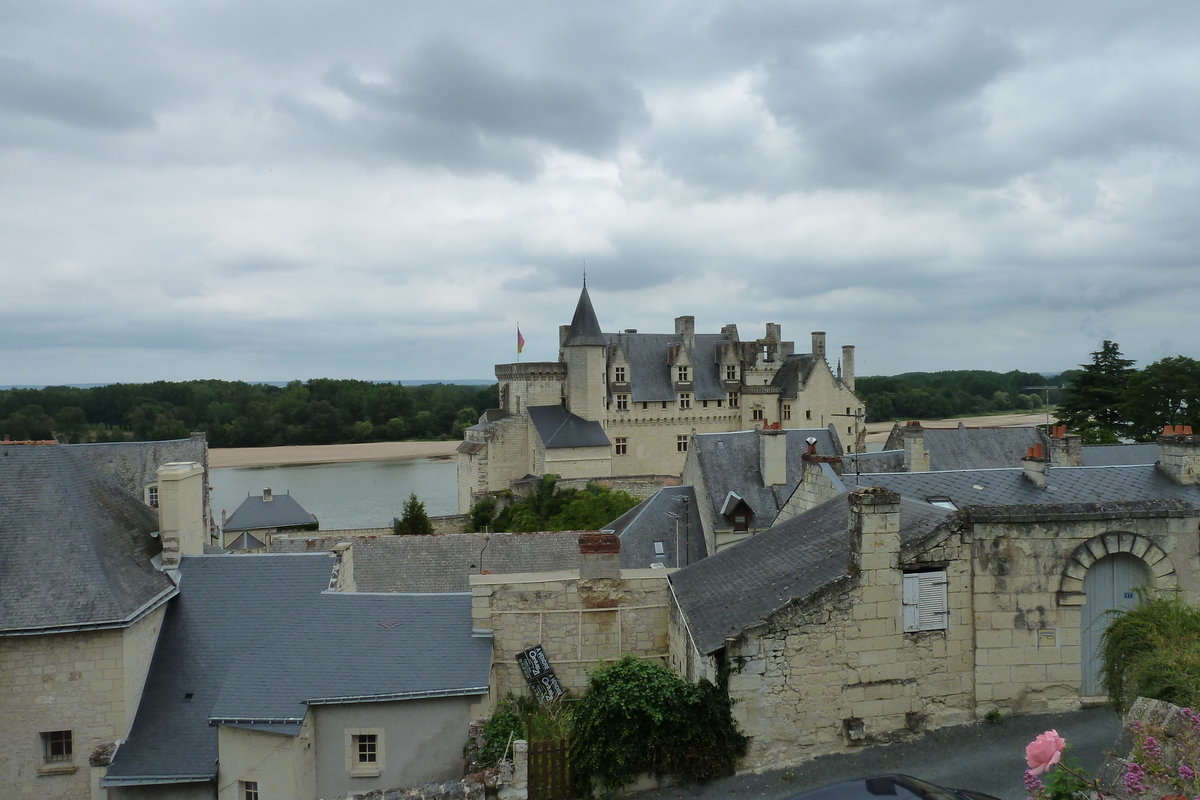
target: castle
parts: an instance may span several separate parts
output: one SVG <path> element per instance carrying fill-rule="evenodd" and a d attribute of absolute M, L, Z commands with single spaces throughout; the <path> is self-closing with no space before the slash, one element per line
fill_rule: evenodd
<path fill-rule="evenodd" d="M 735 324 L 723 326 L 719 334 L 696 334 L 693 316 L 676 317 L 674 333 L 602 332 L 585 284 L 570 325 L 560 326 L 559 361 L 500 364 L 494 370 L 499 383 L 500 408 L 487 411 L 478 424 L 467 429 L 458 451 L 459 511 L 464 513 L 483 496 L 509 489 L 513 481 L 529 475 L 555 474 L 564 479 L 681 475 L 692 433 L 734 432 L 758 427 L 809 428 L 833 426 L 850 451 L 863 450 L 863 402 L 854 394 L 854 346 L 846 345 L 835 371 L 827 362 L 825 332 L 813 332 L 811 353 L 796 354 L 794 342 L 783 340 L 779 324 L 768 323 L 763 338 L 742 342 Z"/>

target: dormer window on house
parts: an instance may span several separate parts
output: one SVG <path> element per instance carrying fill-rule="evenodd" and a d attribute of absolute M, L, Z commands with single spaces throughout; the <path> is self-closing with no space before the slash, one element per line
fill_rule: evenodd
<path fill-rule="evenodd" d="M 727 395 L 728 404 L 730 408 L 739 408 L 739 393 L 735 392 L 728 392 Z"/>
<path fill-rule="evenodd" d="M 615 394 L 616 407 L 618 411 L 628 410 L 628 394 Z"/>
<path fill-rule="evenodd" d="M 614 369 L 614 381 L 620 383 L 626 382 L 626 368 L 622 366 L 616 366 Z"/>
<path fill-rule="evenodd" d="M 737 380 L 737 365 L 728 365 L 726 368 L 726 380 L 733 381 Z"/>
<path fill-rule="evenodd" d="M 691 409 L 691 393 L 681 393 L 679 396 L 679 406 L 681 410 Z"/>
<path fill-rule="evenodd" d="M 679 366 L 677 369 L 677 381 L 680 382 L 685 383 L 689 381 L 689 367 L 685 366 Z"/>

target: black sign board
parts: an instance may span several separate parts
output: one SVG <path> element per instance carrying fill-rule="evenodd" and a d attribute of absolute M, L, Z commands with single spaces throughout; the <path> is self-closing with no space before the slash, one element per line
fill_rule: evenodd
<path fill-rule="evenodd" d="M 537 645 L 517 654 L 516 658 L 524 676 L 538 702 L 544 704 L 562 697 L 564 692 L 551 666 L 541 645 Z"/>

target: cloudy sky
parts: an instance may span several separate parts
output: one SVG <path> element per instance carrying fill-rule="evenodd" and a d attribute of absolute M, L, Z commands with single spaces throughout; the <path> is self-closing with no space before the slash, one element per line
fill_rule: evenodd
<path fill-rule="evenodd" d="M 859 375 L 967 368 L 1055 371 L 1081 363 L 1107 337 L 1142 364 L 1171 354 L 1200 355 L 1200 3 L 1180 2 L 945 2 L 850 0 L 763 2 L 353 2 L 117 0 L 101 2 L 10 1 L 0 11 L 0 385 L 206 378 L 270 380 L 317 377 L 416 379 L 488 378 L 494 363 L 515 360 L 516 325 L 528 340 L 523 360 L 555 360 L 558 324 L 569 322 L 584 273 L 604 330 L 672 331 L 674 316 L 691 313 L 704 333 L 737 322 L 743 338 L 756 338 L 773 321 L 806 352 L 810 330 L 827 330 L 830 347 L 857 344 Z"/>

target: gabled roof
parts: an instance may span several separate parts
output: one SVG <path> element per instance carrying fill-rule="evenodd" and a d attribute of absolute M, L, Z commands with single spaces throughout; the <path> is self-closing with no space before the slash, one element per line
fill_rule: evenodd
<path fill-rule="evenodd" d="M 1021 466 L 1021 460 L 1030 446 L 1047 444 L 1039 428 L 1033 426 L 968 428 L 961 423 L 957 428 L 923 428 L 924 446 L 929 454 L 929 470 L 938 471 L 964 469 L 982 469 Z M 884 450 L 903 449 L 903 437 L 900 432 L 902 426 L 896 425 L 884 446 Z"/>
<path fill-rule="evenodd" d="M 1121 444 L 1113 445 L 1086 445 L 1081 448 L 1083 466 L 1148 465 L 1157 462 L 1159 447 L 1157 443 L 1146 443 Z"/>
<path fill-rule="evenodd" d="M 565 531 L 532 533 L 477 533 L 400 536 L 389 535 L 352 537 L 327 535 L 274 537 L 272 543 L 273 552 L 325 552 L 343 541 L 352 543 L 354 583 L 360 592 L 449 592 L 470 591 L 469 576 L 485 570 L 494 574 L 575 570 L 579 562 L 578 532 Z"/>
<path fill-rule="evenodd" d="M 174 583 L 151 562 L 161 551 L 161 542 L 153 536 L 159 529 L 157 513 L 123 489 L 113 477 L 99 473 L 74 451 L 58 445 L 0 445 L 0 633 L 34 632 L 43 629 L 126 626 L 175 593 Z"/>
<path fill-rule="evenodd" d="M 885 450 L 869 453 L 844 453 L 843 458 L 843 471 L 845 475 L 851 476 L 858 472 L 862 473 L 901 472 L 905 471 L 904 456 L 904 450 Z"/>
<path fill-rule="evenodd" d="M 295 735 L 309 704 L 486 693 L 490 664 L 490 640 L 472 637 L 470 593 L 411 595 L 328 593 L 333 557 L 324 553 L 203 556 L 183 557 L 181 593 L 168 608 L 139 709 L 128 740 L 118 749 L 104 782 L 104 786 L 208 780 L 217 776 L 217 722 Z"/>
<path fill-rule="evenodd" d="M 843 450 L 831 425 L 830 428 L 786 430 L 786 484 L 772 487 L 764 486 L 759 466 L 759 437 L 755 431 L 698 434 L 688 457 L 697 459 L 708 495 L 698 501 L 709 503 L 721 527 L 721 512 L 730 491 L 737 493 L 754 512 L 749 525 L 754 528 L 764 528 L 770 525 L 802 478 L 802 456 L 807 450 L 806 438 L 817 438 L 816 450 L 819 455 L 840 456 Z"/>
<path fill-rule="evenodd" d="M 526 409 L 538 435 L 546 449 L 552 449 L 580 447 L 608 447 L 610 442 L 601 424 L 597 421 L 590 421 L 568 412 L 561 404 L 547 406 L 531 406 Z"/>
<path fill-rule="evenodd" d="M 303 509 L 298 502 L 287 493 L 283 494 L 273 494 L 271 500 L 265 500 L 263 496 L 248 496 L 239 506 L 222 527 L 225 532 L 261 530 L 317 524 L 317 519 Z"/>
<path fill-rule="evenodd" d="M 818 362 L 817 358 L 812 354 L 794 354 L 786 357 L 772 380 L 772 385 L 780 387 L 780 396 L 785 399 L 797 397 L 799 391 L 807 382 Z"/>
<path fill-rule="evenodd" d="M 848 576 L 849 550 L 849 494 L 843 494 L 675 573 L 669 579 L 699 652 L 709 654 L 724 646 L 726 638 L 736 636 L 750 626 L 760 623 L 795 601 L 807 598 L 833 583 Z M 917 541 L 935 531 L 953 512 L 902 498 L 900 512 L 902 546 Z"/>
<path fill-rule="evenodd" d="M 646 569 L 657 563 L 672 568 L 701 560 L 708 555 L 694 489 L 691 485 L 661 488 L 656 493 L 603 529 L 617 534 L 621 542 L 620 562 L 623 569 Z M 656 543 L 661 544 L 662 554 L 656 552 Z"/>
<path fill-rule="evenodd" d="M 585 285 L 582 290 L 567 336 L 562 346 L 593 345 L 603 346 L 607 343 L 602 332 Z"/>
<path fill-rule="evenodd" d="M 632 402 L 674 402 L 676 398 L 668 348 L 681 342 L 679 334 L 629 333 L 604 333 L 609 345 L 620 345 L 628 355 L 630 367 L 630 390 Z M 694 350 L 691 354 L 692 368 L 693 400 L 698 401 L 725 400 L 726 393 L 722 386 L 716 356 L 716 347 L 729 341 L 728 336 L 721 334 L 694 334 Z"/>
<path fill-rule="evenodd" d="M 861 476 L 862 484 L 882 486 L 910 498 L 924 499 L 933 496 L 949 497 L 958 507 L 977 504 L 1002 505 L 1089 503 L 1123 500 L 1179 499 L 1200 506 L 1200 487 L 1177 485 L 1152 465 L 1135 466 L 1087 467 L 1048 467 L 1046 473 L 1047 487 L 1039 488 L 1025 478 L 1023 469 L 997 469 L 875 474 Z"/>

